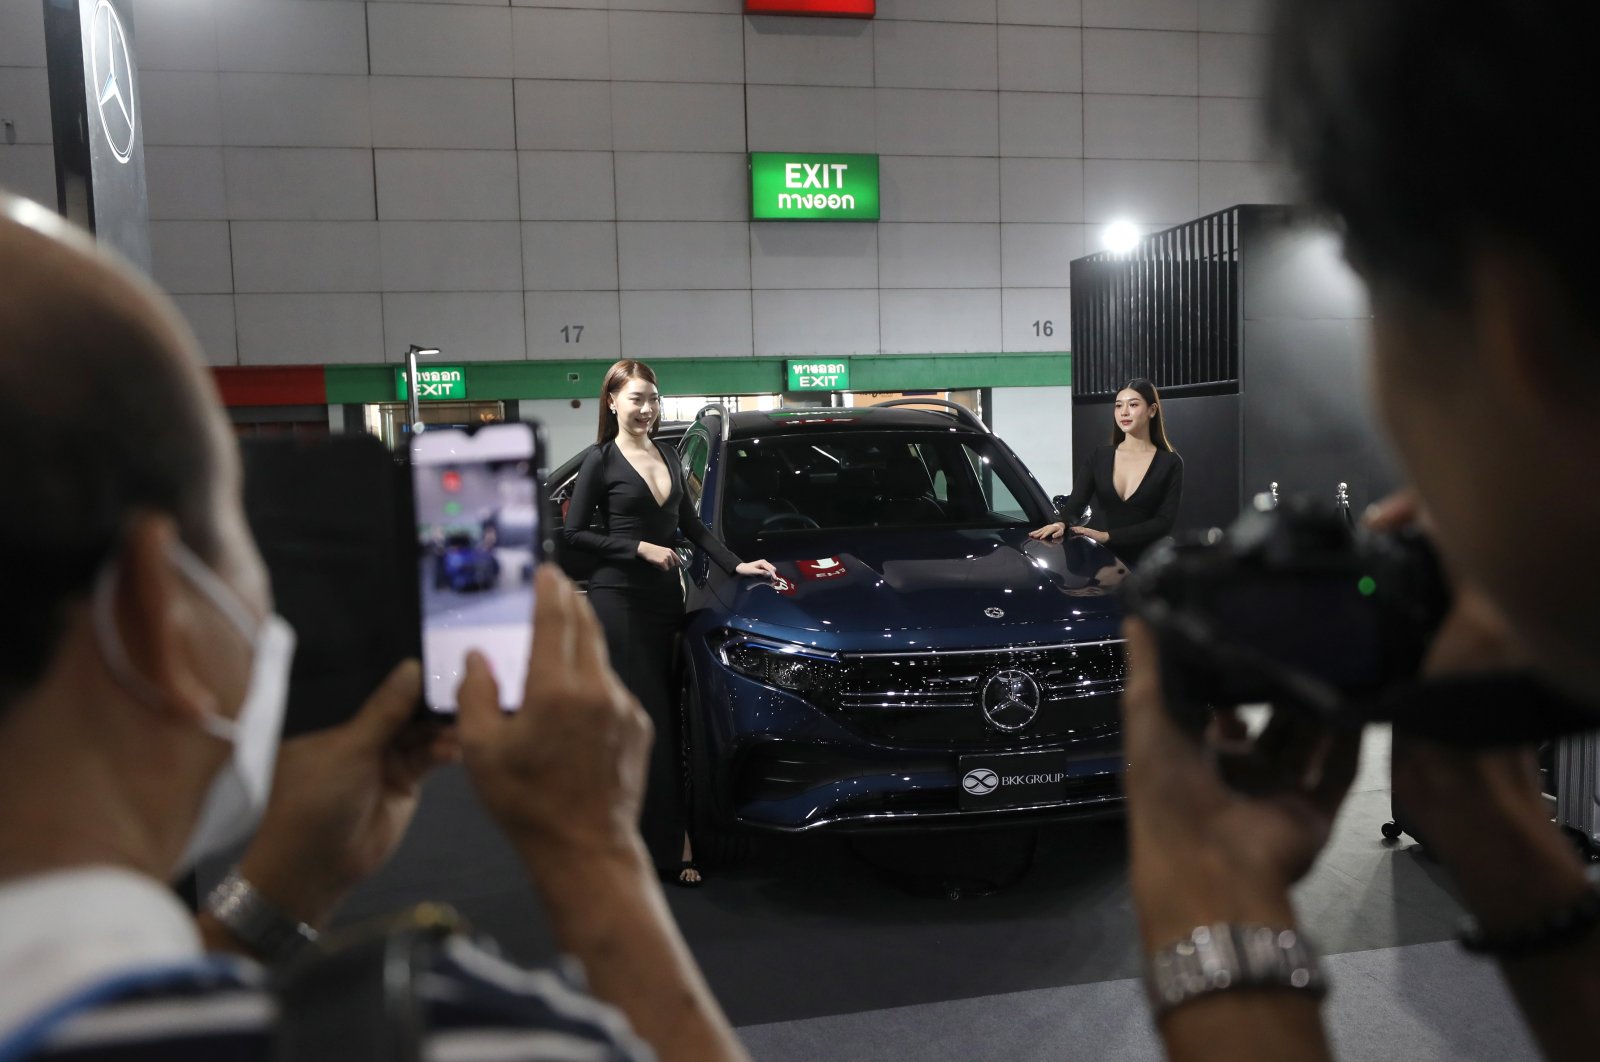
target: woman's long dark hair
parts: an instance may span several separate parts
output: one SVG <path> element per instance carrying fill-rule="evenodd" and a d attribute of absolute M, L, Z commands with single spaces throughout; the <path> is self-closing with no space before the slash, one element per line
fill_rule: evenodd
<path fill-rule="evenodd" d="M 1133 390 L 1139 394 L 1152 409 L 1150 428 L 1151 440 L 1158 449 L 1176 453 L 1175 449 L 1168 439 L 1164 425 L 1165 418 L 1161 410 L 1159 395 L 1152 382 L 1144 378 L 1136 378 L 1129 381 L 1118 391 Z M 1112 431 L 1111 442 L 1113 446 L 1119 445 L 1126 435 L 1114 419 Z"/>
<path fill-rule="evenodd" d="M 631 379 L 639 379 L 659 388 L 656 375 L 647 364 L 637 360 L 623 359 L 613 364 L 605 375 L 601 390 L 597 439 L 597 443 L 602 444 L 616 438 L 619 433 L 618 418 L 611 408 L 611 401 Z M 659 428 L 660 418 L 659 411 L 650 429 L 650 436 L 654 438 Z"/>

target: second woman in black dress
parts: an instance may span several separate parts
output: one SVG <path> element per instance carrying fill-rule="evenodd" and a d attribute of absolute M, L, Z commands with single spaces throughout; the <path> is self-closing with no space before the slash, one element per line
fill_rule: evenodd
<path fill-rule="evenodd" d="M 1183 463 L 1167 438 L 1158 391 L 1148 379 L 1133 379 L 1117 394 L 1114 405 L 1115 423 L 1110 444 L 1095 448 L 1080 467 L 1070 497 L 1056 499 L 1058 521 L 1030 533 L 1033 539 L 1059 540 L 1068 530 L 1107 545 L 1118 557 L 1132 565 L 1156 541 L 1172 533 L 1182 493 Z M 1092 505 L 1092 516 L 1086 523 L 1080 522 L 1085 508 Z"/>
<path fill-rule="evenodd" d="M 673 546 L 680 533 L 729 574 L 772 577 L 776 570 L 765 560 L 742 562 L 704 525 L 687 495 L 676 454 L 654 440 L 661 398 L 653 371 L 642 362 L 623 359 L 609 369 L 602 388 L 598 442 L 580 465 L 563 531 L 568 545 L 592 554 L 599 563 L 588 581 L 588 599 L 604 630 L 613 669 L 651 717 L 656 729 L 641 828 L 657 867 L 674 869 L 679 884 L 696 885 L 700 880 L 687 833 L 682 796 L 683 771 L 679 756 L 675 642 L 685 617 L 678 556 Z"/>

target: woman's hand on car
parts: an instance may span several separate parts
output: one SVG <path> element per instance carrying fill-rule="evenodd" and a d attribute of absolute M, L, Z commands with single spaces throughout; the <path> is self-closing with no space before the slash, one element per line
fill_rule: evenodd
<path fill-rule="evenodd" d="M 1096 530 L 1085 526 L 1073 526 L 1070 529 L 1073 534 L 1088 538 L 1103 545 L 1109 541 L 1109 532 Z"/>
<path fill-rule="evenodd" d="M 1066 530 L 1065 523 L 1055 522 L 1044 526 L 1029 533 L 1029 539 L 1048 541 L 1057 541 L 1064 536 Z"/>
<path fill-rule="evenodd" d="M 679 567 L 680 562 L 677 553 L 672 549 L 651 543 L 641 541 L 637 548 L 637 555 L 647 563 L 664 571 L 670 571 Z"/>
<path fill-rule="evenodd" d="M 768 579 L 775 579 L 777 575 L 776 568 L 772 563 L 764 559 L 739 563 L 735 569 L 736 573 L 742 576 L 757 576 Z"/>

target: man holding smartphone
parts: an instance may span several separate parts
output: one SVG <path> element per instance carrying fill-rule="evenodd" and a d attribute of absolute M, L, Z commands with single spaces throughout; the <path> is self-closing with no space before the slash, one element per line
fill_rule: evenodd
<path fill-rule="evenodd" d="M 744 1055 L 673 924 L 635 828 L 650 724 L 611 673 L 593 615 L 557 570 L 540 570 L 529 673 L 517 712 L 508 716 L 482 659 L 469 658 L 456 730 L 416 730 L 419 666 L 403 663 L 347 725 L 276 747 L 295 635 L 279 617 L 240 506 L 236 447 L 191 338 L 163 297 L 41 207 L 0 195 L 0 446 L 7 465 L 0 538 L 0 950 L 0 1058 L 137 1054 L 170 1059 L 266 1056 L 275 1031 L 297 1018 L 293 1005 L 277 1016 L 260 966 L 222 953 L 311 962 L 319 932 L 344 894 L 387 859 L 408 827 L 422 778 L 432 766 L 460 756 L 482 800 L 522 857 L 562 946 L 583 965 L 594 999 L 561 974 L 523 972 L 462 938 L 444 942 L 417 985 L 426 1056 L 497 1059 L 567 1057 L 725 1059 Z M 175 875 L 251 835 L 248 851 L 196 925 L 166 887 Z"/>

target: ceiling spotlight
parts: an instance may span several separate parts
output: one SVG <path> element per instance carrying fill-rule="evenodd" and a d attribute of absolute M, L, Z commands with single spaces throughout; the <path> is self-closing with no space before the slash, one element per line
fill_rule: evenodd
<path fill-rule="evenodd" d="M 1118 220 L 1107 225 L 1102 234 L 1102 244 L 1105 250 L 1118 254 L 1123 254 L 1131 251 L 1137 247 L 1141 237 L 1138 226 L 1128 220 Z"/>

